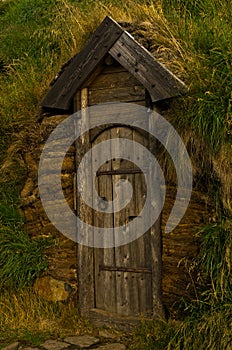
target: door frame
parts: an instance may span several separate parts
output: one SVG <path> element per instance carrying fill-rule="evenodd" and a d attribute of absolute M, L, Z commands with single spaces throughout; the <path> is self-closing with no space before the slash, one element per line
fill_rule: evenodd
<path fill-rule="evenodd" d="M 80 315 L 87 317 L 92 316 L 95 309 L 95 285 L 94 248 L 78 244 L 77 249 L 77 264 L 78 286 L 78 307 Z M 150 230 L 151 253 L 152 285 L 152 301 L 153 303 L 152 318 L 164 318 L 164 311 L 162 301 L 162 248 L 161 225 L 161 214 Z M 75 104 L 76 106 L 75 110 L 81 110 L 81 118 L 77 120 L 78 128 L 84 129 L 83 128 L 90 125 L 89 116 L 85 109 L 88 105 L 88 88 L 84 88 L 77 92 Z M 76 164 L 78 164 L 84 155 L 91 147 L 90 132 L 86 132 L 76 144 Z M 83 222 L 84 220 L 90 217 L 92 211 L 90 208 L 86 211 L 81 211 L 81 199 L 77 196 L 77 214 Z M 154 155 L 156 151 L 156 141 L 149 137 L 149 149 Z M 156 180 L 156 174 L 149 174 L 151 184 Z M 149 130 L 152 135 L 154 126 L 153 126 L 149 118 Z M 152 187 L 150 190 L 152 197 L 158 194 L 153 193 Z M 84 235 L 87 233 L 83 232 L 77 232 L 77 235 Z M 105 312 L 103 318 L 107 319 L 109 315 Z M 118 319 L 118 315 L 114 315 L 113 319 Z M 92 187 L 92 180 L 89 186 Z M 129 317 L 122 317 L 126 320 Z M 98 316 L 102 319 L 102 314 Z M 83 174 L 83 178 L 85 178 L 85 174 Z"/>

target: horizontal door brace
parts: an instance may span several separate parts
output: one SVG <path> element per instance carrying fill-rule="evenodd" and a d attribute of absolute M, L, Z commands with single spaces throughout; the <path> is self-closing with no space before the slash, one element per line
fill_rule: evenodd
<path fill-rule="evenodd" d="M 120 267 L 104 266 L 100 265 L 99 268 L 100 271 L 114 271 L 119 272 L 117 271 L 125 272 L 142 273 L 146 273 L 150 274 L 152 273 L 151 268 L 140 267 L 138 268 L 124 267 Z"/>
<path fill-rule="evenodd" d="M 127 174 L 132 174 L 143 173 L 145 172 L 140 169 L 118 169 L 114 170 L 97 171 L 97 176 L 104 175 L 110 175 Z M 147 169 L 144 171 L 147 172 Z"/>

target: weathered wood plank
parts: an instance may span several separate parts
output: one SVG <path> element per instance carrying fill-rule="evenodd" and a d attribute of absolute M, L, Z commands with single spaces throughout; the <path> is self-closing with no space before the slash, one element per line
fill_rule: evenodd
<path fill-rule="evenodd" d="M 72 98 L 85 81 L 91 74 L 95 68 L 101 61 L 108 51 L 123 32 L 123 29 L 114 21 L 110 18 L 106 17 L 81 52 L 75 56 L 55 82 L 52 88 L 48 92 L 42 102 L 42 108 L 52 108 L 64 110 L 69 110 Z"/>
<path fill-rule="evenodd" d="M 137 275 L 133 273 L 118 271 L 116 274 L 116 283 L 117 305 L 117 311 L 119 315 L 131 315 L 131 313 L 137 314 L 139 309 L 138 300 L 138 289 L 136 283 Z M 126 245 L 120 246 L 115 248 L 115 254 L 116 266 L 129 267 L 137 267 L 132 262 L 132 258 L 131 243 Z M 133 200 L 119 212 L 115 212 L 114 217 L 114 226 L 120 226 L 125 225 L 125 234 L 130 234 L 126 230 L 126 225 L 128 224 L 130 215 L 134 215 L 134 205 Z M 122 149 L 120 138 L 132 139 L 132 129 L 124 127 L 111 129 L 111 138 L 117 138 L 117 142 L 114 141 L 114 150 L 127 151 Z M 124 159 L 113 159 L 112 164 L 112 169 L 117 170 L 123 167 L 125 169 L 133 169 L 133 164 Z M 118 181 L 123 179 L 129 181 L 133 185 L 130 180 L 133 180 L 133 175 L 128 175 L 115 175 L 112 177 L 113 181 L 113 190 L 115 191 Z M 124 191 L 120 191 L 124 200 L 128 195 L 127 186 Z"/>
<path fill-rule="evenodd" d="M 115 272 L 103 270 L 99 267 L 108 265 L 115 266 L 115 261 L 114 248 L 95 248 L 94 253 L 95 275 L 95 291 L 96 307 L 103 310 L 107 310 L 110 312 L 116 312 L 116 301 L 115 278 Z M 112 201 L 112 180 L 110 175 L 104 175 L 93 178 L 93 183 L 100 197 L 109 202 Z M 113 227 L 113 208 L 111 208 L 112 214 L 96 211 L 94 217 L 94 226 L 106 228 L 109 227 Z M 100 153 L 96 153 L 93 147 L 92 152 L 92 157 L 93 165 L 96 161 L 104 164 L 99 169 L 106 171 L 111 169 L 111 161 L 106 161 L 106 156 L 105 152 Z M 106 130 L 97 137 L 92 145 L 92 147 L 110 138 L 110 130 Z M 107 236 L 102 237 L 102 241 L 107 247 Z M 97 231 L 96 227 L 95 231 Z"/>
<path fill-rule="evenodd" d="M 77 263 L 78 267 L 79 307 L 80 314 L 84 316 L 88 316 L 90 308 L 93 308 L 95 304 L 94 297 L 95 299 L 94 286 L 94 259 L 93 248 L 78 243 L 78 255 Z M 89 116 L 86 108 L 88 104 L 88 89 L 83 89 L 78 99 L 77 95 L 77 108 L 81 107 L 83 117 L 76 122 L 82 123 L 79 127 L 82 129 L 89 126 Z M 92 224 L 92 209 L 86 205 L 83 199 L 78 194 L 77 203 L 77 214 L 81 221 Z M 90 149 L 89 133 L 85 133 L 77 142 L 76 147 L 77 150 L 76 155 L 77 168 L 84 154 Z M 88 181 L 87 186 L 91 192 L 92 190 L 92 180 L 86 175 L 85 170 L 80 174 L 80 178 L 82 179 L 78 185 L 80 186 Z M 86 236 L 92 232 L 86 232 L 82 225 L 77 226 L 77 233 L 79 241 L 84 237 L 83 242 Z M 85 164 L 85 168 L 91 166 L 91 164 Z M 77 191 L 81 192 L 81 188 L 79 186 Z"/>
<path fill-rule="evenodd" d="M 99 124 L 103 122 L 107 119 L 108 119 L 112 120 L 115 124 L 109 124 L 105 125 L 105 128 L 112 126 L 118 123 L 119 124 L 121 123 L 117 121 L 119 120 L 119 117 L 118 112 L 114 112 L 114 108 L 110 108 L 111 106 L 107 106 L 107 105 L 106 104 L 104 113 L 102 113 L 102 109 L 98 110 L 97 108 L 93 108 L 95 109 L 89 111 L 90 115 L 90 125 L 91 127 L 96 124 L 99 123 Z M 133 119 L 135 124 L 139 122 L 140 126 L 144 128 L 147 124 L 147 120 L 139 113 L 131 112 L 131 107 L 129 103 L 128 104 L 128 110 L 126 104 L 124 104 L 123 111 L 123 122 L 125 122 L 126 124 L 127 118 L 130 120 L 130 124 L 133 125 Z M 91 140 L 95 138 L 96 136 L 104 127 L 103 125 L 103 128 L 100 126 L 90 131 L 91 135 Z M 132 103 L 140 105 L 145 106 L 145 101 L 143 100 L 141 101 L 132 101 Z M 122 113 L 120 116 L 120 120 L 122 120 L 122 117 L 121 119 Z"/>
<path fill-rule="evenodd" d="M 128 72 L 127 69 L 126 69 L 122 66 L 119 64 L 117 66 L 111 65 L 113 66 L 107 66 L 105 67 L 103 72 L 101 73 L 104 74 L 108 74 L 117 73 L 124 72 Z"/>
<path fill-rule="evenodd" d="M 145 314 L 148 310 L 152 312 L 151 291 L 151 275 L 144 273 L 134 273 L 132 269 L 132 272 L 117 271 L 116 276 L 117 304 L 117 313 L 123 315 L 132 315 Z M 123 159 L 113 159 L 112 164 L 112 169 L 114 170 L 127 169 L 128 174 L 118 175 L 113 175 L 113 188 L 118 180 L 125 179 L 129 181 L 133 188 L 133 196 L 129 204 L 119 212 L 114 214 L 114 225 L 117 226 L 125 225 L 125 234 L 131 234 L 127 230 L 126 225 L 133 219 L 138 216 L 144 204 L 144 192 L 146 188 L 144 181 L 143 175 L 139 174 L 130 174 L 130 172 L 138 168 L 130 161 Z M 144 236 L 128 244 L 115 248 L 115 255 L 116 265 L 126 268 L 149 268 L 148 250 L 144 249 L 149 247 L 149 242 L 144 242 Z M 113 145 L 117 148 L 121 148 L 120 138 L 125 138 L 146 144 L 146 140 L 144 140 L 142 135 L 137 138 L 133 136 L 139 132 L 127 127 L 119 127 L 117 128 L 111 129 L 111 137 L 118 137 L 118 141 Z M 131 152 L 136 156 L 136 150 L 125 150 Z M 127 154 L 132 160 L 133 158 L 133 154 Z M 126 196 L 127 194 L 125 190 L 122 195 Z"/>
<path fill-rule="evenodd" d="M 107 66 L 103 61 L 97 66 L 96 67 L 92 73 L 83 84 L 82 87 L 83 88 L 87 87 L 88 89 L 100 76 L 104 76 L 106 79 L 107 77 L 117 73 L 125 73 L 129 74 L 127 70 L 125 68 L 118 64 L 117 66 L 113 65 L 111 66 Z"/>
<path fill-rule="evenodd" d="M 99 75 L 101 75 L 104 70 L 105 66 L 103 62 L 99 62 L 101 63 L 97 66 L 96 67 L 90 75 L 84 82 L 82 85 L 82 88 L 89 88 L 89 87 L 96 79 Z"/>
<path fill-rule="evenodd" d="M 165 316 L 162 300 L 162 247 L 161 224 L 161 214 L 157 220 L 150 230 L 151 257 L 152 269 L 152 291 L 153 309 L 153 313 L 154 317 L 162 318 L 166 317 Z M 153 171 L 150 171 L 149 174 L 150 175 L 149 180 L 150 185 L 149 188 L 151 198 L 156 200 L 151 202 L 151 205 L 157 206 L 157 210 L 161 213 L 160 198 L 161 193 L 157 193 L 154 188 L 153 184 L 158 181 L 158 175 L 154 168 Z M 156 143 L 152 137 L 149 140 L 149 147 L 151 152 L 156 156 Z M 155 133 L 154 125 L 149 117 L 149 128 L 151 135 Z"/>
<path fill-rule="evenodd" d="M 96 90 L 91 90 L 91 88 L 90 87 L 89 96 L 89 105 L 93 105 L 98 103 L 113 102 L 115 101 L 120 102 L 130 102 L 141 101 L 145 100 L 145 90 L 143 86 L 139 85 L 129 86 L 125 85 L 124 87 L 113 88 L 109 88 Z"/>
<path fill-rule="evenodd" d="M 111 326 L 115 329 L 123 331 L 125 333 L 131 333 L 140 322 L 141 324 L 141 317 L 135 316 L 124 316 L 126 315 L 120 316 L 119 314 L 115 313 L 109 313 L 109 312 L 97 309 L 92 309 L 90 312 L 91 318 L 98 327 L 100 326 L 104 326 L 108 327 Z M 148 321 L 152 321 L 151 317 L 150 319 L 149 317 Z"/>
<path fill-rule="evenodd" d="M 138 280 L 139 300 L 139 307 L 140 313 L 145 315 L 152 314 L 152 275 L 142 274 Z M 150 230 L 146 232 L 132 244 L 137 247 L 137 263 L 141 266 L 150 268 L 152 267 L 151 256 L 151 251 Z M 149 191 L 146 184 L 144 174 L 137 174 L 134 176 L 136 195 L 134 200 L 137 213 L 138 217 L 144 206 L 147 195 L 147 191 Z M 148 166 L 146 156 L 147 155 L 143 154 L 139 158 L 136 148 L 137 142 L 147 148 L 149 145 L 147 136 L 141 133 L 136 130 L 133 130 L 134 152 L 134 157 L 144 168 Z M 144 226 L 141 221 L 140 226 L 140 230 L 145 231 Z M 147 123 L 148 126 L 148 119 L 145 119 Z M 134 166 L 135 170 L 137 167 L 135 164 Z"/>
<path fill-rule="evenodd" d="M 116 282 L 117 292 L 117 310 L 119 314 L 128 315 L 146 314 L 148 311 L 152 312 L 151 292 L 151 275 L 144 273 L 122 272 L 117 272 Z M 149 249 L 145 251 L 145 247 L 147 248 L 150 246 L 144 241 L 145 237 L 144 236 L 128 244 L 115 249 L 116 262 L 119 266 L 131 268 L 148 267 L 149 259 Z M 119 215 L 115 215 L 115 224 L 128 224 L 134 217 L 138 216 L 140 209 L 138 209 L 138 197 L 143 196 L 138 191 L 137 185 L 138 183 L 136 178 L 138 174 L 134 175 L 127 175 L 127 179 L 132 183 L 135 193 L 130 205 L 125 208 Z M 124 234 L 131 234 L 127 230 Z"/>
<path fill-rule="evenodd" d="M 104 70 L 103 70 L 100 75 L 98 75 L 91 85 L 90 88 L 91 92 L 92 90 L 107 89 L 120 88 L 132 86 L 142 86 L 142 85 L 133 75 L 126 71 L 120 72 L 114 72 L 113 69 L 111 74 L 104 74 Z"/>
<path fill-rule="evenodd" d="M 166 68 L 154 59 L 152 55 L 129 35 L 128 33 L 124 32 L 111 48 L 109 52 L 116 60 L 140 81 L 149 92 L 153 102 L 174 97 L 186 92 L 186 88 L 184 84 Z"/>

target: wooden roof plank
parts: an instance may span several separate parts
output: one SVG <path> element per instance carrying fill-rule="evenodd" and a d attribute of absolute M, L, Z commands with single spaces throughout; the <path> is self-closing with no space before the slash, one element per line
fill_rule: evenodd
<path fill-rule="evenodd" d="M 72 60 L 55 82 L 52 88 L 48 92 L 42 102 L 42 107 L 47 108 L 65 110 L 69 110 L 72 99 L 78 89 L 85 81 L 96 67 L 123 32 L 123 29 L 115 21 L 108 17 L 106 17 L 81 52 L 77 55 Z"/>
<path fill-rule="evenodd" d="M 137 42 L 134 39 L 128 32 L 124 32 L 111 48 L 109 52 L 119 63 L 138 79 L 149 92 L 153 102 L 155 102 L 177 96 L 187 91 L 186 87 L 182 81 L 175 76 L 166 68 L 162 64 L 155 60 L 153 56 L 143 47 Z"/>

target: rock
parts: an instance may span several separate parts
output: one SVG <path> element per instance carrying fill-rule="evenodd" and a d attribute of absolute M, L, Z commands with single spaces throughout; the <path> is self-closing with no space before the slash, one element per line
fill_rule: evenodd
<path fill-rule="evenodd" d="M 92 336 L 84 335 L 82 336 L 71 336 L 64 339 L 64 341 L 73 345 L 76 345 L 80 347 L 81 348 L 86 348 L 91 347 L 91 346 L 96 344 L 99 343 L 99 339 Z"/>
<path fill-rule="evenodd" d="M 21 198 L 27 197 L 31 195 L 33 190 L 35 186 L 34 181 L 30 178 L 28 178 L 26 182 L 22 191 L 21 192 Z"/>
<path fill-rule="evenodd" d="M 118 343 L 114 343 L 105 345 L 99 347 L 98 350 L 126 350 L 126 348 L 124 344 Z"/>
<path fill-rule="evenodd" d="M 4 350 L 14 350 L 18 348 L 19 344 L 19 342 L 15 342 L 1 349 Z"/>
<path fill-rule="evenodd" d="M 60 281 L 55 279 L 50 276 L 42 276 L 44 277 L 39 278 L 35 281 L 34 288 L 38 295 L 47 300 L 55 302 L 68 300 L 71 294 L 72 290 L 71 286 L 70 286 L 66 283 L 64 281 Z"/>
<path fill-rule="evenodd" d="M 105 329 L 103 329 L 99 331 L 99 336 L 104 338 L 113 339 L 119 338 L 119 334 L 118 334 L 113 331 Z"/>
<path fill-rule="evenodd" d="M 68 348 L 71 345 L 66 343 L 66 342 L 54 340 L 49 340 L 45 341 L 42 345 L 41 343 L 41 347 L 42 347 L 48 350 L 60 350 Z"/>

